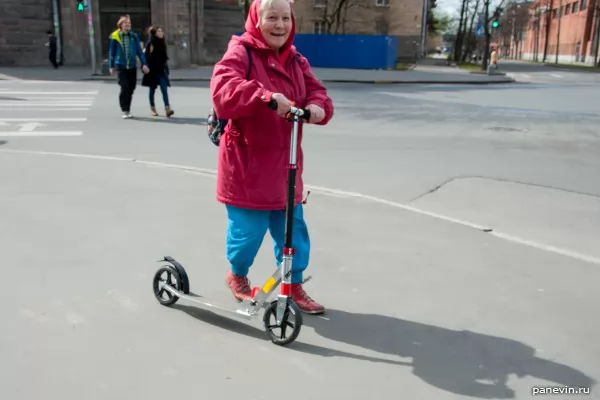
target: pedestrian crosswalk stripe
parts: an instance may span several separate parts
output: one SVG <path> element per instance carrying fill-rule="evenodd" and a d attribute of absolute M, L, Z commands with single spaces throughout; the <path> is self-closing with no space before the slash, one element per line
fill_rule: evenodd
<path fill-rule="evenodd" d="M 87 118 L 4 118 L 0 117 L 0 121 L 9 122 L 82 122 L 87 121 Z"/>
<path fill-rule="evenodd" d="M 71 137 L 75 138 L 82 137 L 84 133 L 83 124 L 89 118 L 73 118 L 73 117 L 89 111 L 93 105 L 99 91 L 87 86 L 71 87 L 75 90 L 60 90 L 72 88 L 48 87 L 37 87 L 17 85 L 13 81 L 12 86 L 0 86 L 0 138 L 17 138 L 52 137 Z M 59 118 L 63 116 L 69 118 Z M 71 128 L 70 124 L 75 124 Z"/>
<path fill-rule="evenodd" d="M 79 106 L 83 107 L 87 106 L 91 106 L 93 104 L 90 102 L 75 102 L 77 101 L 69 102 L 55 102 L 51 103 L 29 102 L 21 102 L 17 101 L 13 102 L 4 102 L 0 101 L 0 106 L 21 107 L 51 107 L 64 106 L 68 107 Z"/>
<path fill-rule="evenodd" d="M 68 136 L 82 136 L 83 133 L 80 131 L 20 131 L 8 132 L 0 131 L 0 137 L 45 137 Z"/>
<path fill-rule="evenodd" d="M 38 95 L 91 95 L 95 95 L 99 93 L 97 91 L 89 92 L 91 91 L 81 92 L 54 92 L 44 91 L 40 92 L 24 91 L 17 91 L 1 90 L 0 88 L 0 95 L 4 95 L 8 94 L 15 95 L 13 94 Z"/>
<path fill-rule="evenodd" d="M 89 108 L 66 107 L 50 108 L 35 107 L 25 108 L 20 109 L 13 107 L 8 107 L 0 106 L 0 110 L 21 111 L 28 111 L 26 112 L 33 111 L 87 111 L 91 109 Z"/>

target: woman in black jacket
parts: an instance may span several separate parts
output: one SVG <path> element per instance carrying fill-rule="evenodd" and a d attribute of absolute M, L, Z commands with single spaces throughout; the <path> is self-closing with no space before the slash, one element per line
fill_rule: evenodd
<path fill-rule="evenodd" d="M 150 27 L 148 30 L 148 40 L 144 52 L 150 72 L 144 75 L 142 81 L 142 86 L 149 87 L 149 98 L 152 116 L 158 116 L 155 105 L 154 98 L 156 87 L 160 87 L 167 117 L 173 116 L 174 112 L 170 107 L 168 92 L 168 87 L 170 86 L 169 75 L 169 71 L 167 63 L 169 59 L 167 53 L 166 43 L 164 37 L 164 30 L 160 27 Z"/>

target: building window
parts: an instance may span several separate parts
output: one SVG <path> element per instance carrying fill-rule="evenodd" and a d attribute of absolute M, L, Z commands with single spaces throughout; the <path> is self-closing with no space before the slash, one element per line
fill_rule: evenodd
<path fill-rule="evenodd" d="M 578 10 L 579 3 L 576 2 L 572 4 L 572 13 L 576 13 L 580 10 Z"/>
<path fill-rule="evenodd" d="M 587 9 L 587 0 L 581 0 L 581 3 L 580 10 L 583 11 Z"/>
<path fill-rule="evenodd" d="M 316 8 L 325 8 L 327 3 L 327 0 L 313 0 L 313 7 Z"/>
<path fill-rule="evenodd" d="M 375 0 L 375 5 L 378 7 L 388 7 L 389 5 L 389 0 Z"/>
<path fill-rule="evenodd" d="M 315 21 L 314 24 L 314 33 L 317 34 L 322 34 L 326 33 L 326 26 L 325 21 Z"/>
<path fill-rule="evenodd" d="M 568 4 L 566 5 L 565 6 L 565 15 L 566 15 L 570 14 L 571 6 L 572 5 Z"/>

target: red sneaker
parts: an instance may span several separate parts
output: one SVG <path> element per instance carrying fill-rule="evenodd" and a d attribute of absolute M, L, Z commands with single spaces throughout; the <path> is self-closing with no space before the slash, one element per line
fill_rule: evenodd
<path fill-rule="evenodd" d="M 325 312 L 325 307 L 315 301 L 307 295 L 303 288 L 301 284 L 292 284 L 291 293 L 292 291 L 292 298 L 296 303 L 302 312 L 309 314 L 321 314 Z"/>
<path fill-rule="evenodd" d="M 235 275 L 232 271 L 228 271 L 226 278 L 226 283 L 229 287 L 237 302 L 241 302 L 247 299 L 251 299 L 252 289 L 251 291 L 250 283 L 247 277 L 240 277 Z"/>

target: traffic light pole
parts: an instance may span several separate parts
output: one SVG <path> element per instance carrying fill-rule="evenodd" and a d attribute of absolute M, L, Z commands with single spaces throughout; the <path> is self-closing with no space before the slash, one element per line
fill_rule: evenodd
<path fill-rule="evenodd" d="M 90 55 L 92 67 L 92 75 L 97 75 L 97 65 L 95 47 L 95 39 L 93 23 L 92 2 L 92 0 L 84 0 L 85 5 L 86 3 L 89 35 L 90 49 Z"/>
<path fill-rule="evenodd" d="M 488 64 L 488 60 L 490 52 L 489 51 L 490 42 L 489 19 L 489 4 L 490 0 L 485 0 L 484 5 L 484 33 L 485 37 L 484 44 L 484 51 L 482 63 L 482 70 L 487 72 Z"/>

